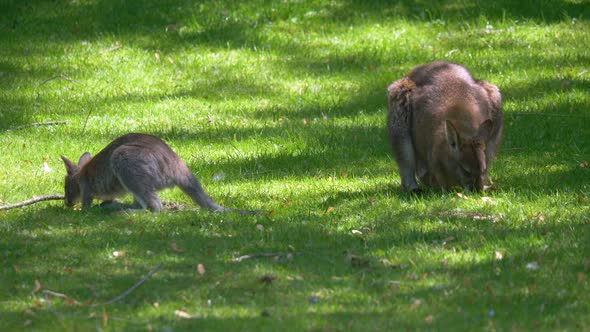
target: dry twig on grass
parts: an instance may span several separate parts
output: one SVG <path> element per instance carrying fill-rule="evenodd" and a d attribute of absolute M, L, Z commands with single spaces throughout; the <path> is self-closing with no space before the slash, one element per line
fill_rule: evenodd
<path fill-rule="evenodd" d="M 256 254 L 245 255 L 235 258 L 234 261 L 236 262 L 240 262 L 245 260 L 258 258 L 267 257 L 277 257 L 286 256 L 289 254 L 287 253 L 258 253 Z"/>
<path fill-rule="evenodd" d="M 63 74 L 59 74 L 49 78 L 40 83 L 38 87 L 40 87 L 49 82 L 53 80 L 60 79 L 62 79 L 74 84 L 80 85 L 84 85 L 82 83 L 70 78 L 67 76 Z"/>
<path fill-rule="evenodd" d="M 163 263 L 160 263 L 160 264 L 146 274 L 142 279 L 137 282 L 131 287 L 129 289 L 118 296 L 104 303 L 91 305 L 93 306 L 108 305 L 116 302 L 119 301 L 128 295 L 132 292 L 138 287 L 142 284 L 154 274 L 162 267 Z"/>
<path fill-rule="evenodd" d="M 61 120 L 57 120 L 59 121 L 55 121 L 37 122 L 31 123 L 14 127 L 13 130 L 21 129 L 30 127 L 43 126 L 49 126 L 56 125 L 67 124 L 68 122 L 69 121 Z"/>
<path fill-rule="evenodd" d="M 47 195 L 43 196 L 35 197 L 34 198 L 20 202 L 3 206 L 0 206 L 0 211 L 5 210 L 21 207 L 39 202 L 49 200 L 62 200 L 64 199 L 64 195 Z"/>

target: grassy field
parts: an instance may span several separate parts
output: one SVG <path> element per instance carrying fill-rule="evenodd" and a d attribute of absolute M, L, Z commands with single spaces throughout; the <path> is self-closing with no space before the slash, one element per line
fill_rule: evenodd
<path fill-rule="evenodd" d="M 46 202 L 0 213 L 0 331 L 49 331 L 128 330 L 151 331 L 360 331 L 427 330 L 471 331 L 590 330 L 590 2 L 586 0 L 554 1 L 351 1 L 247 1 L 3 0 L 0 9 L 0 206 L 40 195 L 63 193 L 64 170 L 60 154 L 75 160 L 85 151 L 96 153 L 111 140 L 127 132 L 145 132 L 163 137 L 186 162 L 213 198 L 226 207 L 266 210 L 260 217 L 209 213 L 198 209 L 179 189 L 161 192 L 162 199 L 174 207 L 162 213 L 67 209 L 61 201 Z M 491 170 L 497 189 L 483 194 L 429 191 L 418 197 L 401 192 L 398 170 L 389 152 L 385 134 L 386 87 L 416 65 L 437 59 L 462 63 L 475 75 L 499 86 L 504 96 L 505 134 L 500 152 Z M 123 293 L 151 271 L 156 272 L 130 293 Z M 32 126 L 46 121 L 68 121 L 60 124 Z"/>

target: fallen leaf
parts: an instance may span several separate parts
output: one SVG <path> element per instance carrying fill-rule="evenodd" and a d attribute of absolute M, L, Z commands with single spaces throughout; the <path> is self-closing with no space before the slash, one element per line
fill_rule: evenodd
<path fill-rule="evenodd" d="M 526 268 L 531 271 L 535 271 L 539 269 L 539 265 L 535 260 L 534 262 L 530 262 L 526 264 Z"/>
<path fill-rule="evenodd" d="M 398 288 L 399 288 L 400 282 L 398 281 L 391 280 L 390 282 L 389 280 L 390 289 L 391 291 L 396 292 L 397 292 Z"/>
<path fill-rule="evenodd" d="M 268 212 L 268 216 L 271 217 L 273 217 L 276 213 L 276 211 L 274 210 L 272 210 Z"/>
<path fill-rule="evenodd" d="M 173 242 L 170 244 L 170 248 L 175 252 L 179 252 L 178 253 L 185 251 L 180 248 L 179 247 L 175 242 Z"/>
<path fill-rule="evenodd" d="M 184 311 L 179 310 L 175 310 L 174 312 L 175 316 L 181 318 L 185 319 L 189 319 L 194 318 L 186 312 Z"/>
<path fill-rule="evenodd" d="M 23 314 L 28 316 L 35 317 L 36 315 L 32 310 L 28 309 L 27 309 L 23 311 Z"/>
<path fill-rule="evenodd" d="M 577 279 L 578 283 L 582 283 L 584 279 L 584 273 L 580 272 L 578 272 L 577 275 Z"/>
<path fill-rule="evenodd" d="M 487 291 L 492 297 L 495 296 L 493 289 L 490 285 L 487 285 L 486 289 Z"/>
<path fill-rule="evenodd" d="M 528 290 L 530 293 L 534 293 L 536 291 L 537 287 L 536 283 L 531 284 L 528 288 Z"/>
<path fill-rule="evenodd" d="M 533 217 L 537 219 L 535 223 L 535 225 L 538 225 L 544 222 L 545 220 L 545 218 L 543 214 L 539 211 L 537 211 L 537 212 L 533 214 Z"/>
<path fill-rule="evenodd" d="M 462 193 L 456 193 L 456 196 L 462 199 L 463 199 L 467 200 L 468 198 L 467 196 Z"/>
<path fill-rule="evenodd" d="M 451 241 L 455 240 L 456 239 L 452 236 L 450 236 L 444 239 L 443 240 L 443 245 L 446 244 Z"/>
<path fill-rule="evenodd" d="M 416 309 L 421 306 L 422 302 L 421 300 L 417 299 L 415 299 L 410 306 L 410 310 L 412 311 Z"/>
<path fill-rule="evenodd" d="M 35 280 L 34 283 L 35 283 L 35 287 L 33 291 L 33 293 L 35 293 L 39 292 L 42 288 L 41 283 L 37 280 Z"/>
<path fill-rule="evenodd" d="M 169 24 L 168 26 L 167 24 L 165 31 L 168 32 L 173 32 L 178 31 L 181 27 L 181 25 L 179 24 Z"/>
<path fill-rule="evenodd" d="M 102 318 L 102 322 L 103 328 L 105 328 L 109 325 L 108 324 L 109 317 L 105 309 L 103 307 Z"/>
<path fill-rule="evenodd" d="M 578 202 L 581 203 L 586 203 L 588 201 L 586 197 L 580 194 L 580 195 L 577 196 Z"/>
<path fill-rule="evenodd" d="M 65 299 L 68 304 L 75 304 L 76 302 L 73 298 L 69 297 L 66 297 Z"/>
<path fill-rule="evenodd" d="M 226 175 L 223 171 L 219 171 L 213 175 L 212 180 L 215 182 L 219 182 L 225 180 L 226 176 Z"/>
<path fill-rule="evenodd" d="M 272 283 L 276 278 L 277 277 L 271 274 L 265 274 L 259 278 L 259 281 L 265 284 L 272 284 Z"/>
<path fill-rule="evenodd" d="M 347 259 L 351 265 L 351 266 L 356 267 L 365 267 L 369 265 L 369 259 L 365 257 L 352 254 L 348 254 L 350 255 L 347 255 Z"/>
<path fill-rule="evenodd" d="M 327 213 L 331 212 L 335 210 L 335 207 L 331 206 L 330 206 L 326 208 L 325 212 Z"/>
<path fill-rule="evenodd" d="M 374 205 L 375 203 L 375 198 L 376 197 L 373 196 L 369 197 L 369 201 L 370 205 Z"/>
<path fill-rule="evenodd" d="M 112 256 L 116 258 L 122 257 L 127 253 L 124 251 L 114 251 L 112 254 Z"/>
<path fill-rule="evenodd" d="M 482 201 L 486 203 L 492 204 L 493 205 L 497 205 L 497 202 L 492 199 L 493 198 L 487 197 L 482 197 Z"/>
<path fill-rule="evenodd" d="M 203 264 L 199 263 L 197 266 L 197 270 L 200 275 L 206 274 L 205 273 L 205 268 Z"/>
<path fill-rule="evenodd" d="M 425 279 L 429 274 L 430 273 L 426 272 L 422 274 L 421 274 L 418 279 L 421 280 Z"/>
<path fill-rule="evenodd" d="M 561 85 L 562 89 L 567 90 L 569 88 L 570 84 L 570 82 L 569 81 L 564 79 L 563 81 L 562 79 Z M 556 35 L 556 38 L 559 38 L 559 35 Z"/>
<path fill-rule="evenodd" d="M 503 254 L 501 252 L 497 251 L 495 251 L 494 255 L 496 260 L 502 260 L 503 258 Z"/>
<path fill-rule="evenodd" d="M 44 162 L 43 165 L 43 172 L 46 173 L 52 172 L 52 169 L 49 167 L 47 162 Z"/>
<path fill-rule="evenodd" d="M 470 289 L 473 288 L 472 284 L 469 278 L 465 277 L 463 280 L 464 285 L 468 288 Z"/>

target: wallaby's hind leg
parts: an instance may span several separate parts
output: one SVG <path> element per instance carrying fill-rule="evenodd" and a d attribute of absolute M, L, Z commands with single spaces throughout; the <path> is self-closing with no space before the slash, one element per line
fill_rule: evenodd
<path fill-rule="evenodd" d="M 154 189 L 142 187 L 146 184 L 139 184 L 138 180 L 141 181 L 141 178 L 136 179 L 133 177 L 121 175 L 117 174 L 122 185 L 134 196 L 134 200 L 133 204 L 130 208 L 139 208 L 148 209 L 155 212 L 159 212 L 163 209 L 163 205 L 159 197 Z"/>
<path fill-rule="evenodd" d="M 418 191 L 418 185 L 415 179 L 416 167 L 415 153 L 411 136 L 411 115 L 410 98 L 411 92 L 415 86 L 414 82 L 407 78 L 402 78 L 388 87 L 388 106 L 387 127 L 391 149 L 398 165 L 403 189 L 409 191 Z"/>
<path fill-rule="evenodd" d="M 142 208 L 146 208 L 157 212 L 163 209 L 162 203 L 156 192 L 157 188 L 153 184 L 155 174 L 149 168 L 136 162 L 132 168 L 130 160 L 135 156 L 136 152 L 131 151 L 132 153 L 123 148 L 119 148 L 118 151 L 113 152 L 111 159 L 111 167 L 115 175 L 123 187 L 134 196 L 134 204 L 135 208 L 139 204 Z"/>
<path fill-rule="evenodd" d="M 155 212 L 159 212 L 163 209 L 163 205 L 159 197 L 155 191 L 148 192 L 144 192 L 139 194 L 130 190 L 134 196 L 134 206 L 138 203 L 143 207 Z"/>

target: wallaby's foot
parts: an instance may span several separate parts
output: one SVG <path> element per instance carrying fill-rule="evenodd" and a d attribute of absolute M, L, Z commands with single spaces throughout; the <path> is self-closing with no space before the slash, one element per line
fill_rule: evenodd
<path fill-rule="evenodd" d="M 133 205 L 138 209 L 148 209 L 153 212 L 160 212 L 164 208 L 162 203 L 159 197 L 156 192 L 145 192 L 141 193 L 141 195 L 137 193 L 132 191 L 134 197 L 134 201 Z"/>
<path fill-rule="evenodd" d="M 414 195 L 420 195 L 424 193 L 424 192 L 420 187 L 419 189 L 418 187 L 408 191 L 410 193 Z"/>

